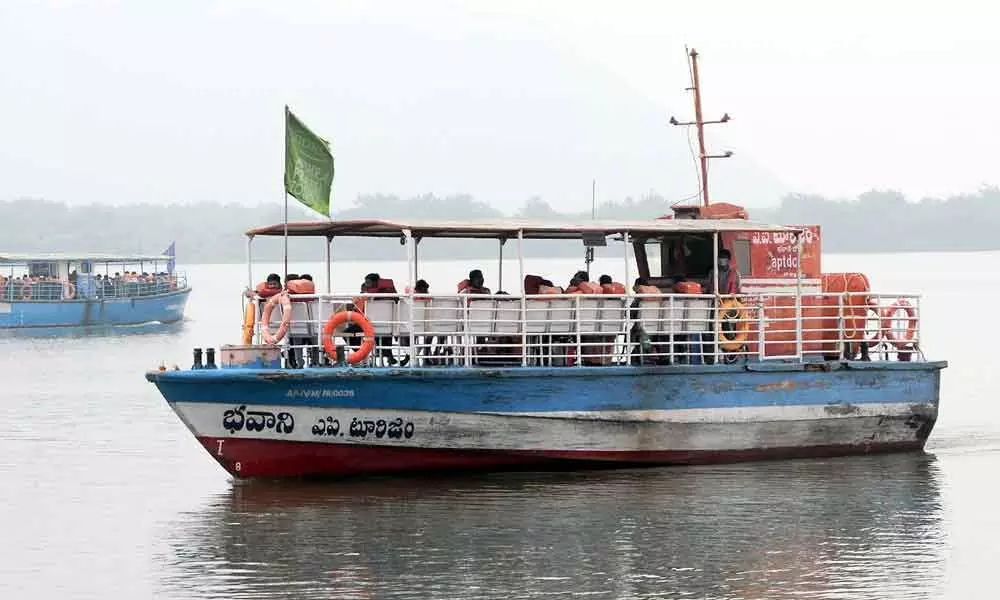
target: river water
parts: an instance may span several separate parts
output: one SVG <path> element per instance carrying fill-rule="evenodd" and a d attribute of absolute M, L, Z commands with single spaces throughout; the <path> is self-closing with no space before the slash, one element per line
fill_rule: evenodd
<path fill-rule="evenodd" d="M 241 318 L 238 290 L 247 280 L 246 268 L 238 265 L 203 265 L 187 269 L 194 288 L 185 323 L 109 331 L 0 334 L 0 384 L 4 397 L 0 442 L 0 598 L 536 598 L 540 597 L 769 599 L 886 598 L 997 598 L 993 570 L 1000 559 L 996 474 L 1000 465 L 1000 369 L 982 363 L 990 338 L 974 302 L 991 298 L 1000 288 L 996 253 L 907 255 L 825 255 L 825 271 L 864 270 L 877 291 L 923 293 L 923 340 L 928 357 L 951 361 L 942 381 L 942 414 L 925 453 L 826 460 L 804 460 L 703 467 L 564 473 L 354 479 L 327 483 L 234 483 L 189 435 L 142 373 L 162 363 L 189 366 L 192 347 L 236 342 Z M 471 265 L 439 261 L 421 266 L 432 290 L 447 291 Z M 335 287 L 353 291 L 372 265 L 353 262 L 336 267 Z M 573 260 L 529 261 L 528 267 L 560 281 L 578 267 Z M 381 274 L 405 281 L 405 265 L 382 265 Z M 505 284 L 514 289 L 518 263 L 505 263 Z M 326 281 L 321 265 L 289 266 Z M 495 281 L 495 265 L 483 262 L 488 282 Z M 613 260 L 597 268 L 620 276 Z M 259 279 L 277 265 L 262 265 L 253 275 Z"/>

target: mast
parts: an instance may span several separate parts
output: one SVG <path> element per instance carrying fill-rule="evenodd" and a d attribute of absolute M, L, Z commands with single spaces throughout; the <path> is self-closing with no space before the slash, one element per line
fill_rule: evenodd
<path fill-rule="evenodd" d="M 701 94 L 697 62 L 698 52 L 693 48 L 687 53 L 690 58 L 689 65 L 692 86 L 686 89 L 694 92 L 695 121 L 683 122 L 678 122 L 674 116 L 670 120 L 671 125 L 696 126 L 699 147 L 700 179 L 699 183 L 703 206 L 707 207 L 709 203 L 708 178 L 708 160 L 714 158 L 729 158 L 733 153 L 729 151 L 719 155 L 710 155 L 706 153 L 704 134 L 704 125 L 708 124 L 725 123 L 731 119 L 727 112 L 719 120 L 707 121 L 703 120 L 701 102 Z"/>

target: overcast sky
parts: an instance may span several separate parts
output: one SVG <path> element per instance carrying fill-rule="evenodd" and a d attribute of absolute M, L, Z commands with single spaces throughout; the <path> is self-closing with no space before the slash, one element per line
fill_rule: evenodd
<path fill-rule="evenodd" d="M 591 178 L 597 178 L 600 198 L 619 198 L 655 190 L 675 200 L 698 190 L 686 132 L 667 124 L 668 117 L 691 118 L 684 44 L 699 49 L 707 118 L 730 112 L 733 122 L 712 128 L 711 150 L 733 149 L 734 158 L 712 163 L 714 199 L 764 206 L 790 190 L 848 197 L 871 188 L 896 188 L 915 197 L 971 191 L 1000 179 L 1000 136 L 997 16 L 988 2 L 833 2 L 704 2 L 391 2 L 198 1 L 149 2 L 2 0 L 0 9 L 0 199 L 38 197 L 75 203 L 111 203 L 196 201 L 281 202 L 284 103 L 332 143 L 337 162 L 333 204 L 348 206 L 359 193 L 470 193 L 510 212 L 536 193 L 560 209 L 589 207 Z"/>

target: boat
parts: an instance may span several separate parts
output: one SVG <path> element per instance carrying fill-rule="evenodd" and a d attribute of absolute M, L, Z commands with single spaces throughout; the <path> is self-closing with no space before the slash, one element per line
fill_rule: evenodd
<path fill-rule="evenodd" d="M 947 361 L 927 359 L 921 341 L 920 295 L 874 292 L 865 273 L 823 273 L 820 226 L 755 222 L 740 205 L 709 200 L 701 115 L 695 94 L 702 162 L 702 203 L 674 207 L 672 214 L 646 220 L 545 222 L 512 219 L 486 222 L 367 219 L 280 223 L 246 231 L 252 273 L 252 240 L 263 236 L 314 237 L 326 244 L 326 292 L 318 292 L 311 280 L 248 282 L 239 343 L 195 350 L 191 369 L 162 367 L 145 373 L 180 419 L 214 459 L 234 478 L 324 477 L 445 470 L 565 469 L 692 464 L 922 451 L 938 417 L 940 380 Z M 443 239 L 493 239 L 499 248 L 498 275 L 502 283 L 503 251 L 513 245 L 518 259 L 518 291 L 492 293 L 475 272 L 446 294 L 420 289 L 419 247 Z M 389 251 L 404 244 L 408 259 L 403 292 L 388 277 L 366 280 L 361 292 L 331 289 L 331 243 L 338 238 L 380 238 Z M 526 272 L 524 249 L 547 240 L 583 242 L 585 267 L 564 290 L 550 280 L 554 274 Z M 589 272 L 594 251 L 618 257 L 620 267 L 610 281 Z M 719 266 L 727 256 L 736 269 Z"/>
<path fill-rule="evenodd" d="M 119 255 L 96 253 L 0 253 L 0 330 L 125 326 L 152 323 L 172 323 L 182 320 L 191 288 L 184 273 L 175 271 L 172 247 L 164 255 Z"/>

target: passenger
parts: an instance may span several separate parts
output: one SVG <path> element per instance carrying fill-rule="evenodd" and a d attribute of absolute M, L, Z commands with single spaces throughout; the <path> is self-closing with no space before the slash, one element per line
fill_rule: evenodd
<path fill-rule="evenodd" d="M 598 279 L 603 293 L 607 294 L 624 295 L 625 293 L 625 287 L 623 284 L 616 282 L 608 275 L 603 275 Z"/>
<path fill-rule="evenodd" d="M 312 275 L 308 274 L 303 274 L 298 277 L 302 280 L 313 281 Z"/>
<path fill-rule="evenodd" d="M 524 277 L 523 287 L 525 295 L 535 295 L 539 293 L 539 287 L 543 279 L 539 276 L 529 274 Z"/>
<path fill-rule="evenodd" d="M 563 289 L 559 287 L 554 285 L 553 282 L 547 279 L 541 279 L 538 290 L 538 294 L 559 294 L 563 293 Z"/>
<path fill-rule="evenodd" d="M 707 278 L 703 283 L 702 287 L 709 294 L 715 294 L 715 274 L 718 270 L 719 288 L 718 293 L 722 295 L 735 295 L 740 293 L 741 281 L 739 272 L 731 262 L 731 252 L 724 248 L 719 251 L 717 268 L 713 268 L 709 273 Z"/>
<path fill-rule="evenodd" d="M 306 367 L 303 358 L 303 347 L 307 348 L 311 363 L 316 366 L 319 360 L 318 351 L 318 337 L 314 321 L 316 317 L 313 313 L 313 305 L 308 298 L 296 300 L 295 296 L 310 295 L 315 293 L 315 288 L 311 279 L 306 279 L 302 276 L 296 276 L 296 279 L 286 279 L 286 286 L 292 301 L 297 303 L 293 305 L 293 320 L 289 329 L 289 338 L 288 358 L 289 366 L 293 368 Z"/>
<path fill-rule="evenodd" d="M 256 295 L 260 301 L 261 307 L 266 299 L 279 293 L 282 291 L 281 277 L 277 273 L 272 273 L 267 276 L 265 281 L 258 284 L 254 290 L 245 290 L 245 297 L 252 298 Z"/>
<path fill-rule="evenodd" d="M 484 286 L 485 281 L 482 271 L 478 269 L 474 269 L 469 272 L 469 277 L 458 284 L 458 293 L 473 294 L 491 294 L 490 289 Z"/>
<path fill-rule="evenodd" d="M 360 291 L 366 294 L 394 294 L 398 293 L 391 279 L 384 279 L 377 273 L 372 272 L 366 275 Z M 378 349 L 377 355 L 382 358 L 391 366 L 395 366 L 398 362 L 392 354 L 392 336 L 377 336 L 375 341 Z M 358 309 L 364 311 L 366 303 L 364 298 L 356 298 L 354 302 Z M 344 332 L 361 333 L 360 327 L 352 325 Z M 407 355 L 400 364 L 404 366 L 410 361 Z"/>
<path fill-rule="evenodd" d="M 576 272 L 570 280 L 565 292 L 566 293 L 578 293 L 580 284 L 589 280 L 589 276 L 587 272 L 582 270 Z"/>

